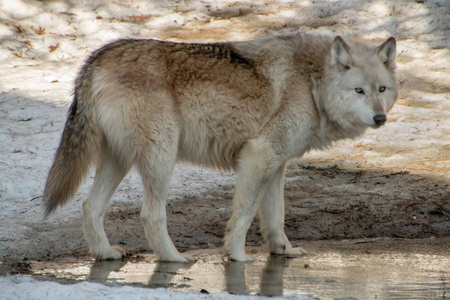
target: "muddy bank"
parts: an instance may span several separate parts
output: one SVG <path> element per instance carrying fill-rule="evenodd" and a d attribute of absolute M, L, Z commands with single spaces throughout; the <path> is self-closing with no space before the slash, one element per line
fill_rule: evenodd
<path fill-rule="evenodd" d="M 450 192 L 449 183 L 440 177 L 412 174 L 406 171 L 400 171 L 361 169 L 345 169 L 332 165 L 325 165 L 292 163 L 286 172 L 285 187 L 286 217 L 285 228 L 288 236 L 294 244 L 305 241 L 324 239 L 346 239 L 382 237 L 405 238 L 445 237 L 450 231 Z M 234 190 L 233 182 L 213 182 L 208 182 L 208 188 L 193 194 L 187 194 L 176 188 L 171 190 L 171 200 L 167 206 L 169 232 L 175 244 L 180 251 L 221 247 L 227 221 L 231 215 L 231 202 Z M 71 219 L 63 222 L 51 220 L 26 224 L 28 228 L 24 239 L 9 245 L 8 253 L 31 259 L 51 259 L 62 255 L 75 256 L 88 256 L 88 248 L 82 235 L 81 226 L 81 210 Z M 108 211 L 105 221 L 105 228 L 111 244 L 118 244 L 131 253 L 149 253 L 149 249 L 139 217 L 140 210 L 139 195 L 135 201 L 125 203 L 118 201 L 113 203 Z M 247 246 L 262 246 L 263 242 L 259 229 L 259 222 L 257 217 L 249 230 L 247 238 Z M 200 177 L 191 180 L 195 181 L 205 179 Z"/>

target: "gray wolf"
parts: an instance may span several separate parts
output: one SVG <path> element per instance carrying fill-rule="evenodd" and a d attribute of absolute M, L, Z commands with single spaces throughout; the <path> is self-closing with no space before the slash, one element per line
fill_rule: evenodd
<path fill-rule="evenodd" d="M 179 43 L 154 40 L 118 40 L 92 53 L 76 78 L 74 95 L 60 143 L 45 186 L 46 216 L 71 198 L 88 172 L 90 165 L 96 164 L 96 174 L 92 189 L 83 205 L 83 231 L 92 253 L 99 259 L 120 259 L 125 251 L 111 246 L 104 231 L 103 220 L 109 199 L 127 172 L 135 165 L 142 179 L 145 195 L 141 213 L 141 218 L 149 244 L 160 261 L 185 262 L 194 258 L 178 253 L 168 234 L 165 207 L 171 175 L 177 160 L 225 170 L 235 169 L 238 177 L 232 206 L 233 212 L 227 226 L 224 242 L 224 253 L 230 260 L 249 261 L 244 249 L 247 230 L 259 211 L 263 236 L 270 253 L 289 256 L 301 255 L 302 251 L 293 247 L 284 232 L 284 212 L 283 185 L 286 163 L 312 149 L 323 149 L 342 139 L 359 137 L 369 128 L 378 128 L 384 124 L 397 96 L 395 73 L 396 42 L 392 37 L 376 47 L 350 38 L 303 34 L 273 37 L 248 41 L 204 44 Z"/>

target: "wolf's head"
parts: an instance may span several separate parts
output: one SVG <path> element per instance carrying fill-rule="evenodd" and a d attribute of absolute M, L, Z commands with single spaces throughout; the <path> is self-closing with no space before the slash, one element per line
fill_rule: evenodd
<path fill-rule="evenodd" d="M 320 90 L 321 105 L 329 120 L 346 130 L 361 131 L 368 127 L 377 128 L 383 125 L 387 119 L 387 113 L 393 106 L 397 98 L 397 86 L 395 76 L 396 41 L 392 36 L 378 47 L 372 47 L 352 40 L 346 41 L 338 35 L 332 43 L 322 79 L 322 85 Z"/>

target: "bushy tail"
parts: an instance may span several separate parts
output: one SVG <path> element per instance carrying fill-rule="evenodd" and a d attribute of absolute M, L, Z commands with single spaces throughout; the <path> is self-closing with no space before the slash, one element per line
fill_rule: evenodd
<path fill-rule="evenodd" d="M 69 110 L 69 113 L 59 146 L 57 150 L 53 164 L 49 172 L 46 183 L 43 197 L 46 205 L 45 212 L 45 217 L 52 213 L 59 205 L 63 205 L 71 199 L 87 174 L 91 163 L 101 144 L 101 136 L 90 103 L 78 103 L 76 94 L 74 100 Z"/>

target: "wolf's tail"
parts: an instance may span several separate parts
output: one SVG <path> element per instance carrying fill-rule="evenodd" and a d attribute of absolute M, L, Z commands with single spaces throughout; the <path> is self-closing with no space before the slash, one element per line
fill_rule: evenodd
<path fill-rule="evenodd" d="M 57 150 L 53 164 L 49 172 L 46 183 L 43 197 L 45 202 L 45 217 L 52 213 L 59 205 L 63 205 L 71 199 L 87 174 L 90 166 L 101 146 L 101 131 L 97 124 L 92 102 L 86 101 L 78 101 L 82 98 L 76 90 L 74 99 L 70 107 L 68 116 L 59 146 Z"/>

